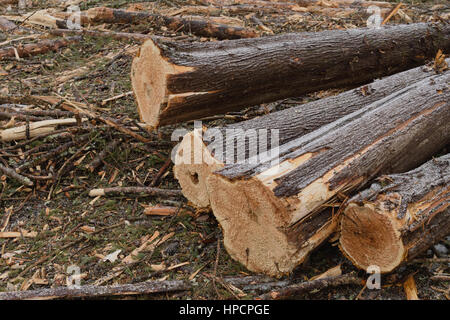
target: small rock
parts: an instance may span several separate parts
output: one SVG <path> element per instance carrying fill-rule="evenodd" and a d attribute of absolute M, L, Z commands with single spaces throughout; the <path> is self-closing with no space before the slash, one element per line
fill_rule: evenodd
<path fill-rule="evenodd" d="M 169 255 L 173 255 L 178 251 L 179 243 L 177 242 L 173 242 L 169 244 L 168 244 L 164 251 L 164 254 Z"/>
<path fill-rule="evenodd" d="M 434 248 L 439 255 L 446 255 L 448 254 L 448 250 L 445 245 L 441 244 L 436 244 L 434 247 Z"/>

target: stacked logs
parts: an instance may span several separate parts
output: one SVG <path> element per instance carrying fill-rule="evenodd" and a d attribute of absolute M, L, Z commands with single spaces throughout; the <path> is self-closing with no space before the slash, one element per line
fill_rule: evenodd
<path fill-rule="evenodd" d="M 205 43 L 176 43 L 154 38 L 144 43 L 133 63 L 131 79 L 141 118 L 153 127 L 183 122 L 325 89 L 361 86 L 337 95 L 222 128 L 199 128 L 186 135 L 174 151 L 175 159 L 174 172 L 187 198 L 197 207 L 211 207 L 223 230 L 225 247 L 232 257 L 253 271 L 279 276 L 290 272 L 307 258 L 309 254 L 333 234 L 340 233 L 340 246 L 345 255 L 358 267 L 379 266 L 382 272 L 389 272 L 406 260 L 411 259 L 450 232 L 449 205 L 449 156 L 429 160 L 450 144 L 450 73 L 440 52 L 450 52 L 450 29 L 448 25 L 428 24 L 412 24 L 374 29 L 361 29 L 285 35 L 269 37 Z M 422 65 L 438 54 L 434 67 Z M 261 132 L 266 132 L 264 145 L 259 139 Z M 363 190 L 373 180 L 378 181 L 369 189 Z M 370 83 L 376 78 L 390 76 Z"/>

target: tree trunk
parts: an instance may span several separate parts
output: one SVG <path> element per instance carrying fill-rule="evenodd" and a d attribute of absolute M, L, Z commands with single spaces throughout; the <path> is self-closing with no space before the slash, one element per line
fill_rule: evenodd
<path fill-rule="evenodd" d="M 417 169 L 401 174 L 390 175 L 381 177 L 368 189 L 360 193 L 351 200 L 343 213 L 340 228 L 340 247 L 344 254 L 359 268 L 366 269 L 372 265 L 378 266 L 381 272 L 391 272 L 403 262 L 412 259 L 450 233 L 450 154 L 431 160 Z"/>
<path fill-rule="evenodd" d="M 255 165 L 249 163 L 230 165 L 210 176 L 207 181 L 212 210 L 223 228 L 225 246 L 232 257 L 240 261 L 251 270 L 276 275 L 280 275 L 289 272 L 306 258 L 308 254 L 337 229 L 334 210 L 322 210 L 333 205 L 337 198 L 359 188 L 377 175 L 407 171 L 425 161 L 450 142 L 449 82 L 450 70 L 441 75 L 434 75 L 390 95 L 317 130 L 280 146 L 278 153 L 273 150 Z"/>
<path fill-rule="evenodd" d="M 296 0 L 295 2 L 300 5 L 305 6 L 318 5 L 326 7 L 341 7 L 345 6 L 356 7 L 366 7 L 375 6 L 383 8 L 389 8 L 393 6 L 392 3 L 384 1 L 375 1 L 353 0 L 332 0 L 328 1 L 318 0 Z"/>
<path fill-rule="evenodd" d="M 119 23 L 132 24 L 148 22 L 153 23 L 159 26 L 164 26 L 171 30 L 187 32 L 200 36 L 213 37 L 220 39 L 229 39 L 252 38 L 258 35 L 255 31 L 243 28 L 216 23 L 200 17 L 194 19 L 171 16 L 166 16 L 145 12 L 135 12 L 103 7 L 98 7 L 87 10 L 84 16 L 86 21 L 90 23 Z"/>
<path fill-rule="evenodd" d="M 392 7 L 392 3 L 387 2 L 383 1 L 375 1 L 353 0 L 332 0 L 328 1 L 318 0 L 295 0 L 290 2 L 288 1 L 281 1 L 247 0 L 203 0 L 199 2 L 206 5 L 209 4 L 213 4 L 218 6 L 227 5 L 248 4 L 252 5 L 265 6 L 278 6 L 282 7 L 291 4 L 296 4 L 305 7 L 312 6 L 335 7 L 349 6 L 358 7 L 367 7 L 371 6 L 386 7 Z"/>
<path fill-rule="evenodd" d="M 219 42 L 195 43 L 170 42 L 159 39 L 153 39 L 145 42 L 133 62 L 131 75 L 133 89 L 136 97 L 141 118 L 152 127 L 176 123 L 235 110 L 250 106 L 325 89 L 362 84 L 382 76 L 396 73 L 421 64 L 428 58 L 434 57 L 438 49 L 450 51 L 450 25 L 412 24 L 408 25 L 389 26 L 378 29 L 359 29 L 327 31 L 318 33 L 301 33 L 261 38 Z"/>
<path fill-rule="evenodd" d="M 250 154 L 250 139 L 246 139 L 246 135 L 253 131 L 268 130 L 278 130 L 279 145 L 284 144 L 330 123 L 423 79 L 430 76 L 434 71 L 427 67 L 418 67 L 374 82 L 370 84 L 336 95 L 301 105 L 260 117 L 219 128 L 222 137 L 235 141 L 244 140 L 245 148 L 245 160 Z M 207 141 L 208 134 L 199 130 L 187 133 L 178 147 L 183 152 L 183 157 L 175 153 L 175 160 L 174 173 L 182 188 L 183 195 L 196 206 L 202 208 L 210 206 L 209 195 L 206 182 L 208 177 L 215 171 L 224 168 L 227 159 L 226 140 L 223 140 L 222 152 L 214 149 L 215 145 Z M 450 59 L 447 59 L 446 63 L 450 64 Z M 192 148 L 192 146 L 199 146 L 199 148 Z M 201 161 L 194 162 L 194 158 Z M 237 150 L 233 149 L 235 155 Z"/>
<path fill-rule="evenodd" d="M 41 54 L 51 51 L 58 51 L 61 47 L 65 47 L 69 45 L 80 41 L 82 37 L 75 36 L 61 39 L 47 40 L 43 40 L 35 43 L 31 43 L 14 47 L 8 47 L 0 50 L 0 60 L 1 60 L 7 57 L 15 57 L 17 51 L 19 58 Z"/>
<path fill-rule="evenodd" d="M 61 299 L 68 298 L 97 297 L 127 295 L 137 295 L 144 294 L 165 293 L 177 291 L 191 290 L 190 284 L 180 280 L 165 281 L 149 281 L 132 284 L 126 284 L 107 286 L 84 285 L 77 287 L 58 287 L 24 291 L 2 292 L 0 294 L 0 300 L 40 300 Z"/>

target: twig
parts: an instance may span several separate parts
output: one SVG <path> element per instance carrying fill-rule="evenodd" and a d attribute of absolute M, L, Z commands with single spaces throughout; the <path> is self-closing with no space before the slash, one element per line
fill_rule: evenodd
<path fill-rule="evenodd" d="M 222 297 L 221 296 L 218 291 L 216 284 L 217 270 L 220 254 L 220 239 L 218 239 L 217 242 L 216 258 L 215 261 L 213 274 L 212 283 L 218 297 Z"/>
<path fill-rule="evenodd" d="M 160 179 L 165 173 L 169 167 L 171 163 L 172 162 L 170 157 L 169 157 L 164 164 L 160 169 L 157 174 L 152 181 L 150 185 L 152 187 L 156 186 L 158 183 Z"/>
<path fill-rule="evenodd" d="M 30 179 L 26 177 L 19 174 L 12 169 L 4 166 L 1 163 L 0 165 L 0 171 L 1 171 L 6 175 L 9 177 L 18 181 L 24 185 L 29 186 L 33 186 L 34 184 Z"/>
<path fill-rule="evenodd" d="M 351 273 L 343 275 L 314 280 L 297 284 L 290 285 L 284 288 L 277 291 L 273 291 L 259 296 L 259 299 L 267 300 L 274 299 L 285 299 L 290 297 L 295 296 L 309 292 L 313 290 L 320 290 L 329 287 L 334 287 L 344 285 L 363 285 L 363 280 L 355 276 L 355 273 Z"/>
<path fill-rule="evenodd" d="M 450 275 L 435 275 L 430 278 L 431 281 L 450 281 Z"/>
<path fill-rule="evenodd" d="M 92 172 L 98 167 L 102 164 L 104 158 L 118 146 L 122 141 L 121 139 L 111 141 L 94 159 L 85 167 L 88 169 Z"/>
<path fill-rule="evenodd" d="M 89 139 L 89 134 L 87 134 L 77 138 L 75 141 L 71 141 L 62 145 L 40 157 L 24 164 L 17 168 L 21 171 L 22 171 L 28 168 L 35 166 L 48 160 L 55 156 L 56 156 L 67 150 L 72 147 L 80 144 L 85 141 Z"/>
<path fill-rule="evenodd" d="M 383 25 L 387 23 L 397 12 L 403 4 L 403 3 L 399 2 L 401 3 L 398 3 L 394 9 L 390 12 L 382 22 L 381 25 Z"/>
<path fill-rule="evenodd" d="M 89 196 L 93 197 L 109 195 L 135 194 L 146 194 L 152 196 L 176 196 L 174 197 L 182 196 L 181 190 L 162 189 L 158 188 L 148 187 L 112 187 L 114 188 L 93 189 L 89 192 Z"/>
<path fill-rule="evenodd" d="M 116 100 L 126 96 L 134 94 L 133 93 L 133 91 L 129 91 L 129 92 L 124 93 L 102 100 L 101 105 L 106 105 L 108 102 Z"/>

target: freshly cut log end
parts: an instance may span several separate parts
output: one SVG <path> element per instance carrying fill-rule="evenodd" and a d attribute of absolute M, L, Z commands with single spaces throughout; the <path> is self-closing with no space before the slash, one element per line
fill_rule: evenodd
<path fill-rule="evenodd" d="M 131 76 L 133 89 L 138 105 L 138 109 L 141 120 L 149 124 L 150 127 L 156 128 L 159 124 L 160 114 L 165 108 L 170 106 L 170 100 L 172 97 L 167 89 L 167 80 L 169 75 L 178 74 L 191 71 L 192 68 L 180 66 L 170 63 L 167 58 L 162 56 L 160 48 L 150 39 L 143 44 L 132 64 L 131 71 Z"/>
<path fill-rule="evenodd" d="M 372 265 L 379 266 L 382 273 L 390 272 L 403 261 L 406 251 L 401 240 L 401 235 L 397 228 L 397 224 L 394 218 L 384 212 L 379 212 L 371 203 L 360 207 L 356 204 L 350 204 L 347 208 L 341 222 L 341 232 L 340 245 L 342 250 L 350 261 L 359 268 L 366 270 Z"/>
<path fill-rule="evenodd" d="M 334 220 L 328 221 L 318 230 L 314 230 L 314 234 L 305 241 L 298 241 L 298 233 L 288 231 L 291 217 L 289 204 L 282 199 L 278 198 L 257 179 L 231 181 L 213 173 L 207 180 L 208 190 L 213 190 L 210 195 L 210 201 L 215 215 L 223 230 L 225 248 L 232 258 L 242 263 L 247 269 L 276 277 L 280 277 L 289 273 L 306 259 L 310 252 L 335 231 L 336 224 Z"/>
<path fill-rule="evenodd" d="M 272 203 L 265 198 L 265 191 L 255 180 L 231 182 L 212 174 L 208 179 L 208 186 L 216 190 L 221 190 L 220 195 L 215 192 L 211 194 L 210 202 L 214 209 L 214 214 L 222 228 L 225 248 L 232 258 L 240 262 L 248 269 L 255 272 L 259 272 L 274 276 L 280 276 L 291 271 L 296 248 L 288 243 L 287 236 L 276 227 L 281 223 L 274 221 L 279 219 L 276 213 L 281 214 L 277 209 L 276 202 Z"/>
<path fill-rule="evenodd" d="M 361 192 L 350 200 L 349 204 L 344 211 L 340 223 L 340 247 L 342 251 L 354 265 L 362 269 L 366 269 L 370 266 L 378 266 L 383 273 L 390 272 L 404 262 L 413 258 L 450 233 L 450 154 L 431 160 L 420 167 L 409 172 L 381 177 L 368 189 Z"/>
<path fill-rule="evenodd" d="M 176 151 L 175 158 L 175 165 L 173 169 L 175 177 L 182 188 L 182 193 L 191 203 L 200 208 L 204 208 L 208 207 L 210 203 L 206 180 L 214 171 L 222 169 L 225 165 L 213 157 L 201 138 L 198 131 L 196 130 L 183 137 L 183 139 Z"/>

